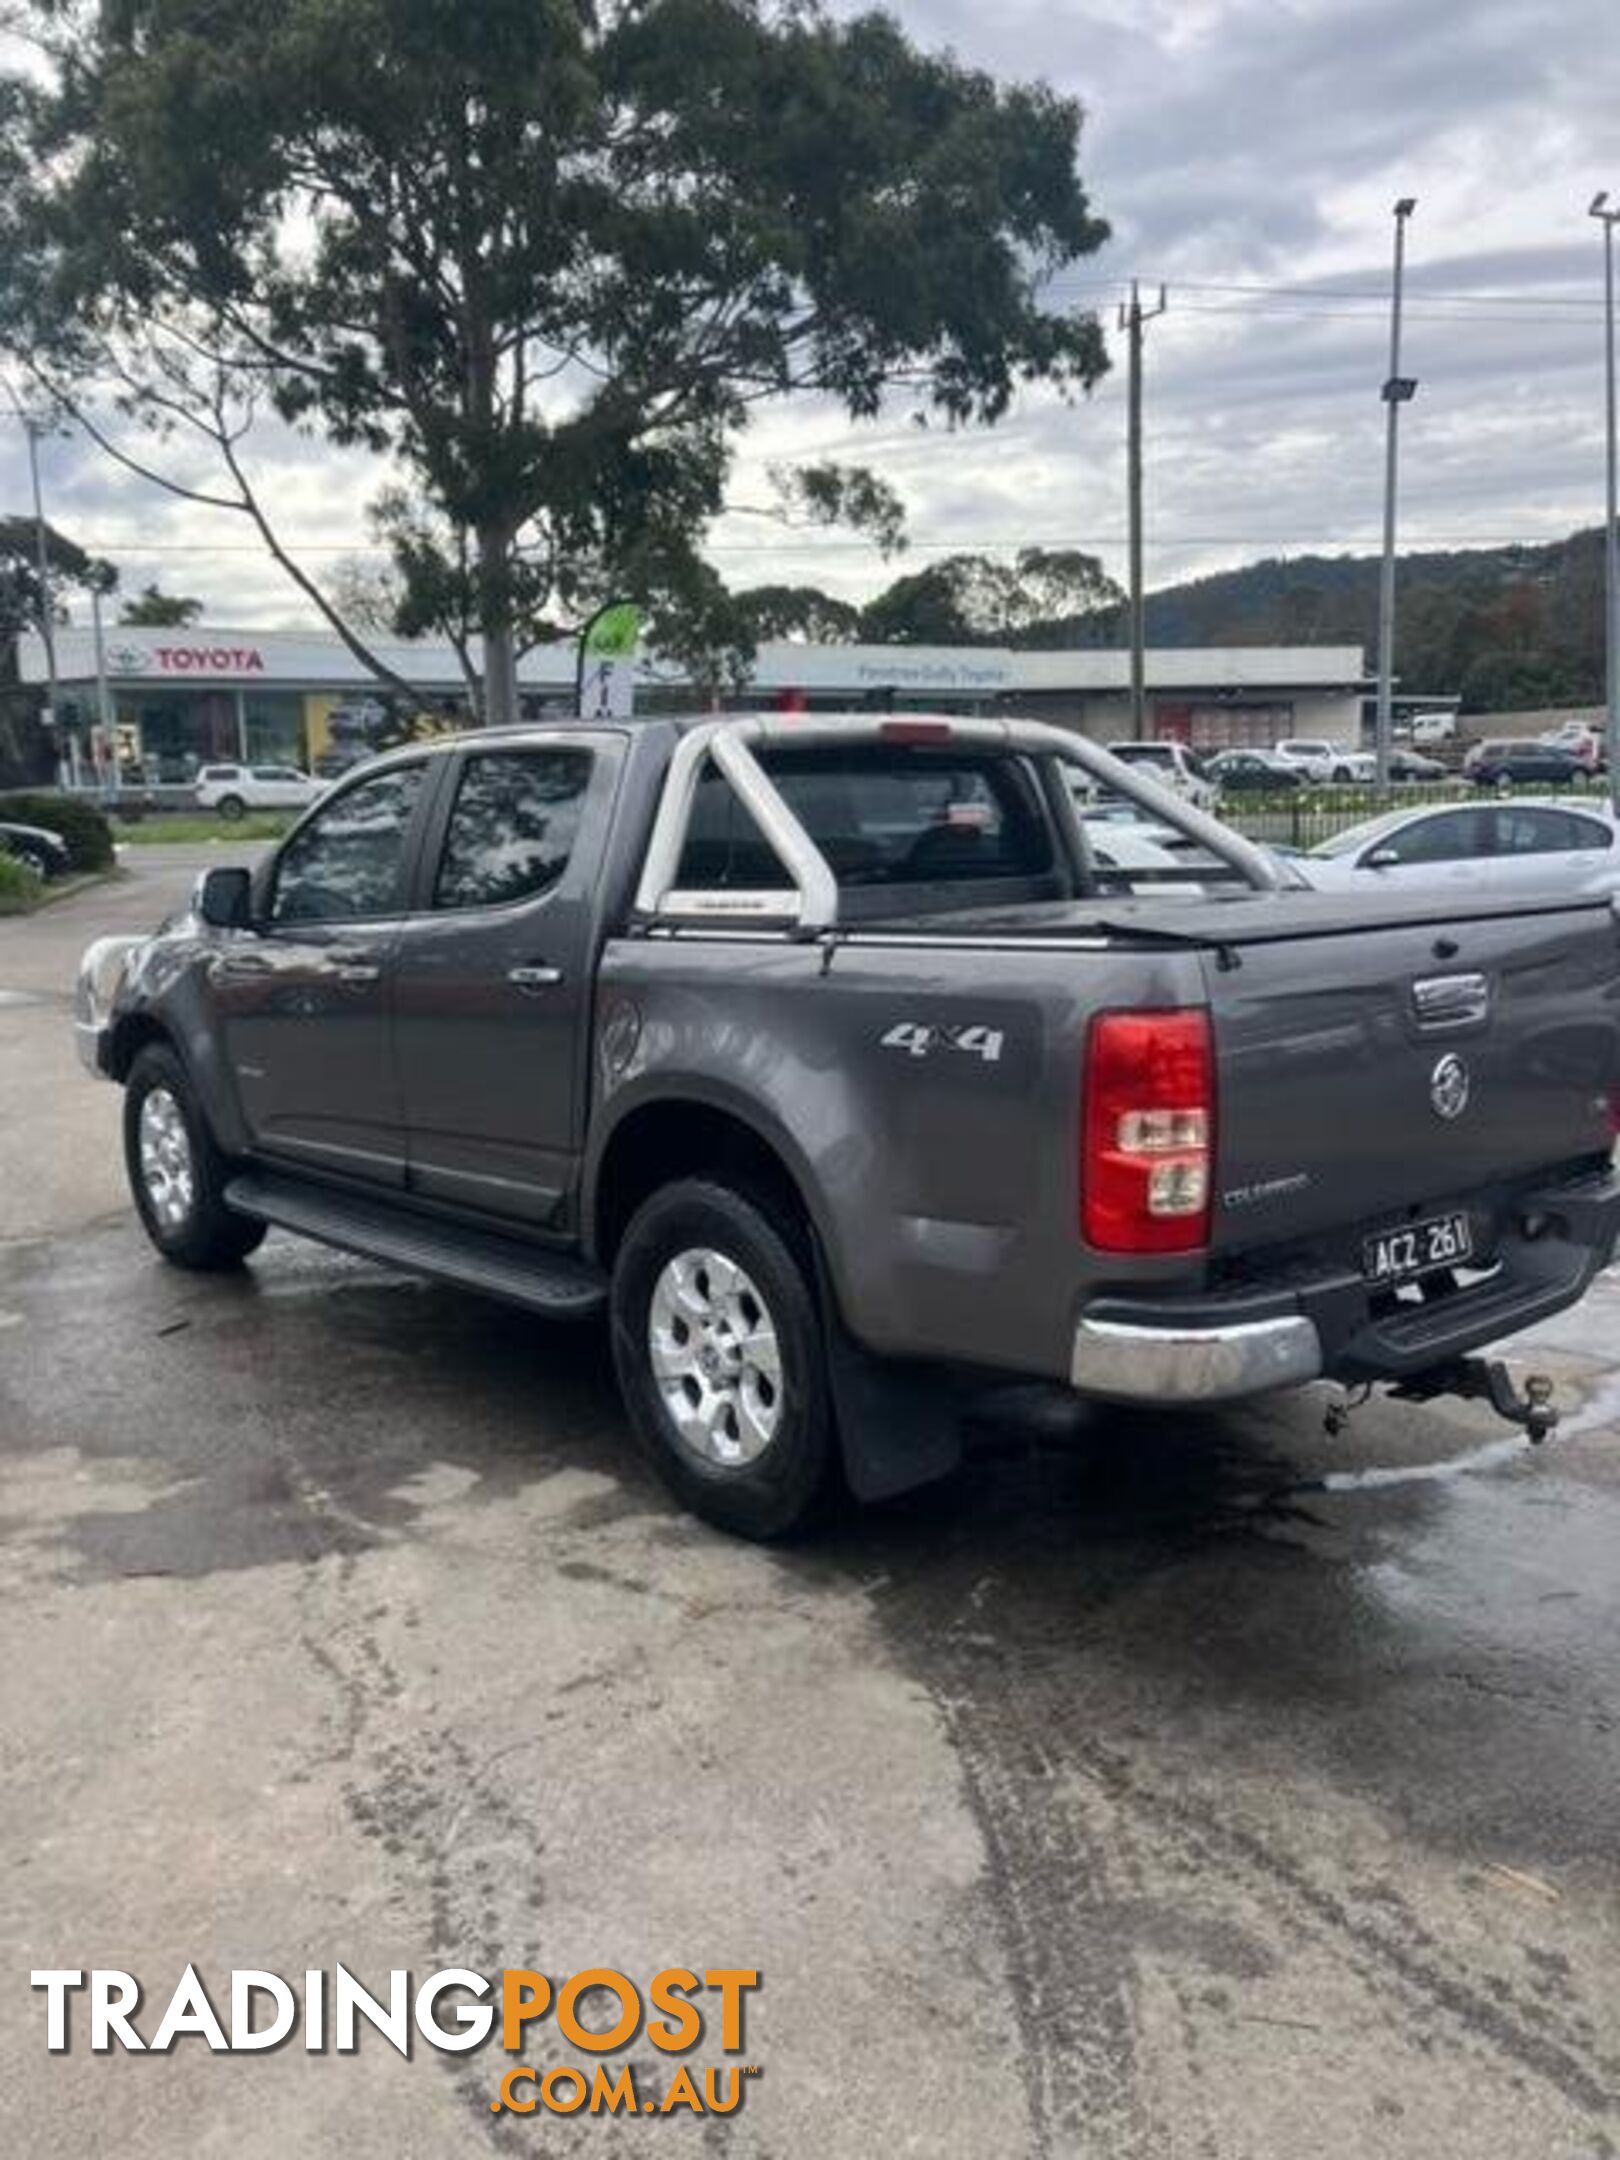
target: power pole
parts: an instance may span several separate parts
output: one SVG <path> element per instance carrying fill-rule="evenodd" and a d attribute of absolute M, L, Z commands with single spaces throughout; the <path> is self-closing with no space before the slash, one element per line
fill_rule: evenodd
<path fill-rule="evenodd" d="M 1143 311 L 1137 281 L 1132 279 L 1130 302 L 1119 309 L 1118 326 L 1128 337 L 1128 446 L 1129 594 L 1130 693 L 1131 739 L 1138 742 L 1145 737 L 1145 600 L 1143 586 L 1142 451 L 1142 358 L 1144 325 L 1167 310 L 1166 288 L 1161 284 L 1156 306 Z"/>
<path fill-rule="evenodd" d="M 1614 231 L 1620 220 L 1620 205 L 1609 207 L 1607 190 L 1596 195 L 1588 212 L 1604 226 L 1605 276 L 1606 478 L 1605 592 L 1606 596 L 1606 721 L 1605 743 L 1612 806 L 1620 817 L 1620 506 L 1617 470 L 1620 460 L 1617 442 L 1616 346 Z"/>
<path fill-rule="evenodd" d="M 1395 227 L 1389 370 L 1381 392 L 1387 413 L 1383 545 L 1379 599 L 1377 700 L 1375 736 L 1376 784 L 1380 792 L 1389 788 L 1392 739 L 1392 720 L 1396 513 L 1398 456 L 1398 419 L 1400 407 L 1416 394 L 1417 381 L 1400 375 L 1401 310 L 1406 223 L 1416 206 L 1414 198 L 1401 198 L 1394 206 Z"/>

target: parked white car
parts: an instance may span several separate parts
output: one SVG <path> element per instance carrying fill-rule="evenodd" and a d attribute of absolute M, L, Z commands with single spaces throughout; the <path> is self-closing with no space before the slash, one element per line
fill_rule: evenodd
<path fill-rule="evenodd" d="M 1406 731 L 1414 748 L 1429 747 L 1454 741 L 1459 729 L 1456 713 L 1447 709 L 1414 713 Z"/>
<path fill-rule="evenodd" d="M 1404 890 L 1437 883 L 1516 888 L 1566 886 L 1573 890 L 1609 883 L 1620 891 L 1620 829 L 1606 810 L 1549 800 L 1527 799 L 1401 810 L 1355 825 L 1305 854 L 1291 857 L 1292 865 L 1313 887 L 1323 890 Z"/>
<path fill-rule="evenodd" d="M 1606 762 L 1606 746 L 1603 734 L 1587 722 L 1577 719 L 1564 722 L 1555 728 L 1543 732 L 1538 740 L 1545 745 L 1565 750 L 1578 759 L 1590 773 L 1602 770 Z"/>
<path fill-rule="evenodd" d="M 1093 863 L 1109 884 L 1130 892 L 1162 897 L 1203 897 L 1206 888 L 1197 875 L 1198 864 L 1176 843 L 1178 837 L 1164 829 L 1106 817 L 1085 816 L 1087 841 Z"/>
<path fill-rule="evenodd" d="M 1274 755 L 1296 769 L 1309 781 L 1320 784 L 1350 784 L 1357 778 L 1355 761 L 1358 754 L 1347 747 L 1324 739 L 1289 738 L 1274 745 Z"/>
<path fill-rule="evenodd" d="M 1217 801 L 1219 791 L 1203 760 L 1178 740 L 1113 742 L 1105 746 L 1113 756 L 1146 772 L 1149 776 L 1201 808 L 1212 809 Z"/>
<path fill-rule="evenodd" d="M 316 801 L 324 791 L 323 782 L 292 766 L 276 765 L 211 764 L 200 768 L 195 785 L 195 798 L 199 808 L 217 810 L 222 818 L 235 821 L 251 810 L 303 809 Z"/>

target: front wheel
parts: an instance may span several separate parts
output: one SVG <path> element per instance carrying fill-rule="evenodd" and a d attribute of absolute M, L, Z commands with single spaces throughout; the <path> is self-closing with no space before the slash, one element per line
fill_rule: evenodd
<path fill-rule="evenodd" d="M 139 1052 L 125 1085 L 123 1129 L 127 1172 L 137 1210 L 150 1240 L 164 1258 L 187 1269 L 213 1271 L 235 1266 L 262 1242 L 267 1226 L 227 1208 L 222 1194 L 231 1166 L 213 1139 L 185 1066 L 168 1044 L 153 1043 Z"/>
<path fill-rule="evenodd" d="M 613 1353 L 620 1386 L 637 1439 L 668 1488 L 688 1509 L 721 1528 L 758 1541 L 785 1537 L 809 1525 L 833 1490 L 837 1452 L 820 1317 L 806 1254 L 777 1228 L 753 1198 L 718 1183 L 693 1178 L 655 1192 L 632 1218 L 615 1261 L 611 1288 Z"/>

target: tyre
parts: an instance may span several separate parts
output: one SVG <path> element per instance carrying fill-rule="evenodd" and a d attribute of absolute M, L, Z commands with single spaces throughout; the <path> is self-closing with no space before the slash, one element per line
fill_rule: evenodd
<path fill-rule="evenodd" d="M 137 1055 L 125 1086 L 123 1125 L 126 1168 L 136 1208 L 149 1239 L 166 1260 L 189 1269 L 210 1271 L 235 1267 L 262 1242 L 267 1226 L 228 1209 L 222 1194 L 231 1166 L 214 1140 L 181 1059 L 167 1044 L 150 1044 Z"/>
<path fill-rule="evenodd" d="M 612 1351 L 623 1398 L 638 1442 L 674 1496 L 693 1513 L 734 1534 L 763 1542 L 803 1530 L 817 1517 L 835 1487 L 837 1448 L 821 1326 L 808 1251 L 774 1225 L 753 1198 L 722 1184 L 693 1179 L 670 1185 L 649 1198 L 630 1221 L 616 1258 L 611 1285 Z"/>
<path fill-rule="evenodd" d="M 245 813 L 246 806 L 242 798 L 235 794 L 227 794 L 220 799 L 217 805 L 218 812 L 222 819 L 233 823 L 241 820 Z"/>

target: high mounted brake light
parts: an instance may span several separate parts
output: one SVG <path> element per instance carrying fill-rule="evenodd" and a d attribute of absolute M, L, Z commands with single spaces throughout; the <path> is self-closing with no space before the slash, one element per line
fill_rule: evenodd
<path fill-rule="evenodd" d="M 898 719 L 881 722 L 879 728 L 880 739 L 887 742 L 914 743 L 943 743 L 953 740 L 954 730 L 948 720 Z"/>
<path fill-rule="evenodd" d="M 1195 1251 L 1209 1242 L 1215 1112 L 1215 1075 L 1209 1016 L 1203 1008 L 1104 1013 L 1093 1020 L 1087 1044 L 1080 1170 L 1080 1228 L 1087 1243 L 1102 1252 L 1145 1253 Z"/>

